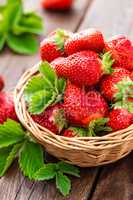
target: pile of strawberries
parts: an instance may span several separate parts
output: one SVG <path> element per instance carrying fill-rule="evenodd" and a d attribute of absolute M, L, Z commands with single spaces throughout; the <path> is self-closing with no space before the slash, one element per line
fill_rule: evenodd
<path fill-rule="evenodd" d="M 112 37 L 109 41 L 105 41 L 102 33 L 94 29 L 90 29 L 77 33 L 73 33 L 63 30 L 58 30 L 50 34 L 47 38 L 42 41 L 40 49 L 41 60 L 50 62 L 57 75 L 66 79 L 67 83 L 64 95 L 64 101 L 61 103 L 47 108 L 45 112 L 39 115 L 33 117 L 36 122 L 49 129 L 59 135 L 59 129 L 54 119 L 55 112 L 62 107 L 68 124 L 68 128 L 60 133 L 65 136 L 71 137 L 76 136 L 82 136 L 100 134 L 101 131 L 114 131 L 126 128 L 133 123 L 133 80 L 132 82 L 133 74 L 133 47 L 132 42 L 123 35 L 119 35 Z"/>

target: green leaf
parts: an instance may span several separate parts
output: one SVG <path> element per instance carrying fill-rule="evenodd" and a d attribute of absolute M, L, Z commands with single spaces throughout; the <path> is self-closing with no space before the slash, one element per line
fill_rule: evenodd
<path fill-rule="evenodd" d="M 58 83 L 58 89 L 59 93 L 64 93 L 66 86 L 66 80 L 64 79 L 58 79 L 57 85 Z"/>
<path fill-rule="evenodd" d="M 32 142 L 26 141 L 24 144 L 20 153 L 19 160 L 19 165 L 24 175 L 29 177 L 29 179 L 33 179 L 35 172 L 39 170 L 39 169 L 43 167 L 44 163 L 43 165 L 43 151 L 41 145 Z"/>
<path fill-rule="evenodd" d="M 15 24 L 13 28 L 13 32 L 18 35 L 20 34 L 27 33 L 42 34 L 43 30 L 43 22 L 41 18 L 41 17 L 36 14 L 32 12 L 31 13 L 23 14 L 23 15 L 20 20 L 19 23 Z"/>
<path fill-rule="evenodd" d="M 63 195 L 66 196 L 69 194 L 71 188 L 71 184 L 70 179 L 66 176 L 62 174 L 64 173 L 60 172 L 57 172 L 56 175 L 56 186 Z"/>
<path fill-rule="evenodd" d="M 53 179 L 56 175 L 56 169 L 55 164 L 46 164 L 35 173 L 34 178 L 36 180 L 42 181 L 43 180 L 48 180 Z"/>
<path fill-rule="evenodd" d="M 61 172 L 72 175 L 78 177 L 80 177 L 80 172 L 78 168 L 74 166 L 67 163 L 65 163 L 61 161 L 61 162 L 58 163 L 58 166 Z"/>
<path fill-rule="evenodd" d="M 29 102 L 29 101 L 33 95 L 36 95 L 34 94 L 40 91 L 47 90 L 48 90 L 48 91 L 52 89 L 51 84 L 48 80 L 40 76 L 34 76 L 28 83 L 26 87 L 24 92 L 25 100 Z"/>
<path fill-rule="evenodd" d="M 29 104 L 29 109 L 28 109 L 30 113 L 35 114 L 39 114 L 43 112 L 47 107 L 53 103 L 56 97 L 56 93 L 52 92 L 54 91 L 49 91 L 49 92 L 44 90 L 42 91 L 38 91 L 40 92 L 35 93 L 35 95 L 31 97 Z"/>
<path fill-rule="evenodd" d="M 32 54 L 37 53 L 38 49 L 39 45 L 38 47 L 38 43 L 34 36 L 30 34 L 23 34 L 19 36 L 16 36 L 11 33 L 9 33 L 7 37 L 7 43 L 8 45 L 14 52 L 24 54 Z"/>
<path fill-rule="evenodd" d="M 1 34 L 0 35 L 0 52 L 3 48 L 5 43 L 5 36 Z"/>
<path fill-rule="evenodd" d="M 4 123 L 5 124 L 0 125 L 0 148 L 3 147 L 9 147 L 7 146 L 12 145 L 19 142 L 23 141 L 25 137 L 25 133 L 20 124 L 14 121 L 9 119 L 10 120 L 6 120 L 8 121 Z"/>
<path fill-rule="evenodd" d="M 44 75 L 44 77 L 45 77 L 50 81 L 53 86 L 55 86 L 55 82 L 57 81 L 57 76 L 55 72 L 52 68 L 50 64 L 46 61 L 44 63 L 43 61 L 40 65 L 39 70 L 42 75 Z"/>
<path fill-rule="evenodd" d="M 110 57 L 112 57 L 111 52 L 105 52 L 107 53 L 103 54 L 102 61 L 102 65 L 104 73 L 105 74 L 111 74 L 113 71 L 112 66 L 114 62 L 115 61 L 111 59 L 113 58 Z"/>
<path fill-rule="evenodd" d="M 18 143 L 18 144 L 13 145 L 15 146 L 11 146 L 0 149 L 0 176 L 3 176 L 12 163 L 17 154 L 19 150 L 22 145 L 22 143 Z"/>

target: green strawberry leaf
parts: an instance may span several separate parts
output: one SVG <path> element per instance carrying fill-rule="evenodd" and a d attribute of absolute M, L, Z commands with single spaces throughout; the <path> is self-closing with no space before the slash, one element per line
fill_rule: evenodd
<path fill-rule="evenodd" d="M 44 91 L 40 91 L 36 93 L 35 94 L 35 95 L 31 97 L 29 104 L 29 109 L 28 109 L 30 113 L 35 114 L 39 114 L 43 112 L 47 107 L 53 103 L 56 97 L 56 93 L 55 93 L 51 91 L 47 92 L 49 91 L 42 90 Z"/>
<path fill-rule="evenodd" d="M 52 89 L 54 87 L 50 85 L 52 84 L 44 77 L 44 78 L 40 76 L 33 76 L 32 78 L 28 83 L 26 87 L 24 92 L 25 100 L 29 102 L 32 96 L 36 94 L 37 92 L 45 90 L 45 91 L 49 90 L 48 91 Z"/>
<path fill-rule="evenodd" d="M 8 45 L 14 52 L 24 54 L 32 54 L 37 53 L 38 49 L 39 45 L 38 47 L 38 43 L 34 36 L 30 34 L 23 34 L 19 36 L 16 36 L 11 33 L 9 33 L 7 37 L 7 43 Z"/>
<path fill-rule="evenodd" d="M 71 188 L 71 184 L 70 179 L 66 176 L 62 174 L 64 173 L 60 172 L 57 172 L 56 175 L 56 186 L 63 195 L 66 196 L 69 194 Z"/>
<path fill-rule="evenodd" d="M 39 170 L 39 169 L 43 167 L 44 163 L 43 162 L 43 151 L 41 145 L 38 144 L 33 142 L 27 141 L 26 141 L 23 146 L 20 153 L 19 158 L 19 164 L 20 168 L 25 176 L 26 176 L 30 179 L 33 179 L 35 172 Z"/>
<path fill-rule="evenodd" d="M 56 165 L 54 164 L 45 164 L 44 166 L 37 171 L 34 175 L 34 179 L 37 180 L 41 181 L 44 180 L 48 180 L 53 179 L 56 175 Z"/>
<path fill-rule="evenodd" d="M 3 176 L 12 163 L 18 152 L 22 145 L 22 143 L 17 143 L 19 144 L 15 144 L 14 146 L 11 146 L 0 149 L 0 177 Z"/>
<path fill-rule="evenodd" d="M 5 36 L 4 35 L 0 33 L 0 52 L 3 48 L 5 43 Z"/>
<path fill-rule="evenodd" d="M 46 61 L 44 63 L 43 61 L 40 65 L 39 69 L 40 73 L 50 81 L 53 86 L 55 86 L 55 84 L 57 80 L 57 76 L 55 72 L 52 68 L 50 64 Z"/>
<path fill-rule="evenodd" d="M 61 162 L 58 163 L 58 166 L 61 172 L 64 173 L 78 177 L 80 177 L 80 172 L 78 168 L 74 166 L 67 163 L 65 163 L 61 161 Z"/>
<path fill-rule="evenodd" d="M 58 79 L 57 85 L 58 83 L 58 89 L 59 93 L 64 93 L 66 86 L 66 80 L 64 79 Z"/>
<path fill-rule="evenodd" d="M 12 145 L 19 142 L 23 141 L 25 137 L 25 133 L 20 124 L 12 120 L 8 119 L 7 122 L 3 123 L 5 124 L 0 125 L 0 148 L 5 147 L 9 147 L 7 146 Z"/>
<path fill-rule="evenodd" d="M 43 23 L 41 17 L 36 14 L 32 12 L 31 13 L 23 14 L 23 15 L 20 20 L 19 23 L 16 23 L 13 28 L 13 32 L 18 35 L 20 34 L 27 33 L 42 34 L 43 30 Z"/>

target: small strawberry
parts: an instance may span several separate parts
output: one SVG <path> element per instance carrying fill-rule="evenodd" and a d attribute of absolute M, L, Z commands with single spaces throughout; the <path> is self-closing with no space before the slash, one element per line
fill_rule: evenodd
<path fill-rule="evenodd" d="M 5 84 L 4 81 L 3 77 L 1 75 L 0 78 L 0 91 L 2 91 L 2 89 L 3 89 Z"/>
<path fill-rule="evenodd" d="M 64 55 L 64 43 L 67 38 L 69 38 L 70 33 L 64 30 L 59 29 L 49 35 L 49 37 L 45 38 L 41 43 L 40 48 L 40 52 L 41 58 L 44 62 L 45 60 L 49 62 L 50 62 L 57 58 L 58 57 L 60 57 Z"/>
<path fill-rule="evenodd" d="M 120 108 L 118 109 L 114 109 L 110 112 L 109 116 L 109 120 L 107 124 L 107 125 L 112 128 L 112 131 L 115 131 L 120 130 L 126 128 L 130 125 L 130 115 L 128 111 L 126 110 L 128 109 L 124 109 Z"/>
<path fill-rule="evenodd" d="M 60 77 L 68 78 L 68 79 L 76 85 L 83 86 L 89 86 L 96 85 L 102 76 L 104 74 L 108 74 L 112 72 L 111 65 L 112 67 L 113 62 L 114 61 L 110 60 L 110 54 L 108 53 L 103 56 L 103 60 L 101 60 L 95 52 L 89 51 L 82 51 L 80 52 L 79 52 L 69 56 L 66 58 L 59 59 L 58 62 L 51 63 L 51 64 L 56 71 L 57 75 Z"/>
<path fill-rule="evenodd" d="M 113 37 L 107 42 L 105 44 L 105 51 L 108 52 L 108 51 L 111 52 L 112 58 L 113 60 L 114 58 L 114 65 L 112 66 L 125 68 L 132 71 L 133 69 L 133 46 L 130 40 L 129 40 L 124 36 L 120 35 L 116 35 L 118 36 Z"/>
<path fill-rule="evenodd" d="M 4 123 L 8 118 L 12 119 L 13 120 L 18 121 L 18 119 L 15 111 L 13 99 L 13 95 L 10 93 L 1 92 L 0 95 L 0 124 Z"/>
<path fill-rule="evenodd" d="M 67 55 L 70 55 L 77 52 L 84 50 L 91 50 L 97 52 L 101 52 L 103 50 L 104 46 L 104 41 L 103 36 L 101 32 L 94 29 L 88 29 L 83 31 L 82 31 L 78 33 L 73 34 L 72 37 L 69 38 L 65 43 L 65 51 Z"/>
<path fill-rule="evenodd" d="M 62 136 L 67 137 L 80 137 L 87 136 L 86 132 L 87 134 L 87 132 L 84 128 L 76 127 L 69 127 L 69 128 L 63 131 Z"/>
<path fill-rule="evenodd" d="M 130 72 L 124 68 L 116 67 L 112 69 L 114 70 L 113 73 L 110 75 L 105 75 L 101 81 L 100 86 L 101 92 L 104 97 L 110 101 L 113 101 L 120 100 L 120 98 L 123 98 L 129 95 L 130 92 L 131 94 L 131 90 L 129 93 L 130 88 L 132 88 L 133 82 L 130 78 Z"/>
<path fill-rule="evenodd" d="M 60 10 L 58 11 L 62 10 L 66 10 L 70 8 L 71 8 L 73 1 L 74 0 L 42 0 L 42 2 L 41 3 L 43 8 L 50 10 Z"/>
<path fill-rule="evenodd" d="M 86 92 L 84 89 L 85 88 L 80 88 L 74 85 L 68 81 L 67 84 L 64 96 L 64 109 L 66 118 L 70 124 L 74 124 L 84 126 L 88 125 L 92 119 L 93 120 L 96 119 L 101 118 L 107 115 L 108 111 L 108 105 L 100 94 L 100 93 L 93 91 Z"/>
<path fill-rule="evenodd" d="M 59 134 L 61 131 L 66 125 L 66 121 L 64 116 L 63 105 L 61 104 L 57 104 L 52 106 L 51 106 L 47 108 L 44 112 L 38 115 L 32 115 L 32 119 L 41 126 L 45 127 L 46 128 L 52 132 L 56 134 Z"/>

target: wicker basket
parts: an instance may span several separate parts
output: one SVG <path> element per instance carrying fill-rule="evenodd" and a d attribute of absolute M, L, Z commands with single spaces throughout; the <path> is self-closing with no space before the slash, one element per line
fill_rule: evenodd
<path fill-rule="evenodd" d="M 15 102 L 15 107 L 18 117 L 21 122 L 25 127 L 38 141 L 40 143 L 45 147 L 46 151 L 63 161 L 70 163 L 83 167 L 88 167 L 101 165 L 109 163 L 114 162 L 130 153 L 133 149 L 133 125 L 132 125 L 126 129 L 119 131 L 100 137 L 83 137 L 69 138 L 57 135 L 56 135 L 45 128 L 40 126 L 34 122 L 27 111 L 25 101 L 23 95 L 24 90 L 27 82 L 34 74 L 38 72 L 39 63 L 32 68 L 26 71 L 19 81 L 19 82 L 15 90 L 15 96 L 14 94 Z"/>

